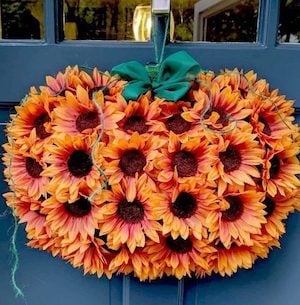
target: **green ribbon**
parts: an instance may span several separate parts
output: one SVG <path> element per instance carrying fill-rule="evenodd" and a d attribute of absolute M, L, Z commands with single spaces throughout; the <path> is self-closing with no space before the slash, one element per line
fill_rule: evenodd
<path fill-rule="evenodd" d="M 136 61 L 132 61 L 115 66 L 111 71 L 113 75 L 118 75 L 122 78 L 128 81 L 128 82 L 123 91 L 123 96 L 128 100 L 137 100 L 140 95 L 145 93 L 150 90 L 153 91 L 156 96 L 172 101 L 176 101 L 183 97 L 187 93 L 191 86 L 191 82 L 199 72 L 201 70 L 200 66 L 189 54 L 184 51 L 180 51 L 167 57 L 161 64 L 155 67 L 151 66 L 148 68 Z M 149 70 L 151 70 L 150 76 L 149 74 Z"/>

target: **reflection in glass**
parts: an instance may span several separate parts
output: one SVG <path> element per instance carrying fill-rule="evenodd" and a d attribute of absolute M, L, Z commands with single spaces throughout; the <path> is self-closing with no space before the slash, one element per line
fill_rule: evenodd
<path fill-rule="evenodd" d="M 140 5 L 135 8 L 133 19 L 133 27 L 134 39 L 137 41 L 146 41 L 150 39 L 151 33 L 152 20 L 151 19 L 151 6 L 148 6 Z"/>
<path fill-rule="evenodd" d="M 257 26 L 259 6 L 259 0 L 228 0 L 210 1 L 200 0 L 195 5 L 195 17 L 196 15 L 194 30 L 194 40 L 218 42 L 255 42 L 257 34 Z"/>
<path fill-rule="evenodd" d="M 179 41 L 246 41 L 251 42 L 256 41 L 259 0 L 171 0 L 172 20 L 171 29 L 175 26 L 174 40 Z M 134 40 L 143 41 L 148 40 L 150 26 L 149 22 L 143 23 L 142 29 L 135 34 L 133 29 L 134 15 L 139 11 L 144 10 L 144 16 L 149 15 L 151 0 L 64 0 L 64 33 L 65 39 L 91 40 Z M 147 13 L 145 13 L 145 8 L 147 8 Z"/>
<path fill-rule="evenodd" d="M 21 1 L 9 0 L 0 0 L 0 38 L 5 39 L 40 39 L 44 37 L 43 12 L 43 0 L 25 0 Z"/>
<path fill-rule="evenodd" d="M 278 41 L 282 43 L 300 43 L 300 0 L 281 0 L 280 5 L 280 16 L 278 34 Z"/>
<path fill-rule="evenodd" d="M 150 5 L 150 0 L 143 1 L 137 0 L 64 0 L 64 14 L 65 18 L 64 31 L 65 39 L 92 40 L 134 40 L 133 27 L 133 17 L 136 7 L 140 5 Z"/>

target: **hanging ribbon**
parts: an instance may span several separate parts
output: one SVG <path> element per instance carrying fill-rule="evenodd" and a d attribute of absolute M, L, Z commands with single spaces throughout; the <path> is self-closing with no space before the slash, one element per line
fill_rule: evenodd
<path fill-rule="evenodd" d="M 157 77 L 151 78 L 146 67 L 136 61 L 132 61 L 115 66 L 112 70 L 112 75 L 118 75 L 129 82 L 124 88 L 123 95 L 127 100 L 137 100 L 140 95 L 145 93 L 150 90 L 157 96 L 172 101 L 176 101 L 183 97 L 187 93 L 191 86 L 191 82 L 199 72 L 201 69 L 199 64 L 187 53 L 183 51 L 181 51 L 167 57 L 161 64 L 157 66 Z"/>

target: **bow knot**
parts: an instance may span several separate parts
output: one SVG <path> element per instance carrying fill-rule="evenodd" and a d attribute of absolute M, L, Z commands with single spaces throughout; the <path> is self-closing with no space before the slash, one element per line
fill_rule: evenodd
<path fill-rule="evenodd" d="M 172 101 L 176 101 L 183 97 L 187 93 L 191 86 L 190 81 L 198 74 L 201 69 L 198 63 L 189 55 L 186 52 L 182 51 L 171 55 L 164 60 L 160 65 L 149 65 L 145 67 L 137 61 L 132 61 L 115 66 L 112 70 L 112 75 L 118 75 L 122 78 L 128 81 L 123 92 L 123 96 L 128 100 L 137 100 L 140 95 L 145 93 L 150 90 L 153 91 L 156 96 Z"/>

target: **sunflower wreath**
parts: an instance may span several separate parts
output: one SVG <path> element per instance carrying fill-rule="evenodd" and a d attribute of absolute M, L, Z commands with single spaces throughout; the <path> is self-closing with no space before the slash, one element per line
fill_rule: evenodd
<path fill-rule="evenodd" d="M 54 77 L 46 76 L 46 86 L 41 86 L 39 91 L 33 87 L 17 109 L 6 129 L 8 141 L 4 146 L 5 176 L 11 191 L 3 195 L 21 224 L 25 223 L 29 246 L 47 251 L 68 261 L 75 267 L 82 267 L 84 272 L 110 278 L 114 273 L 133 274 L 141 280 L 152 280 L 166 275 L 178 278 L 194 275 L 202 277 L 214 273 L 230 276 L 240 268 L 251 268 L 257 258 L 266 258 L 271 247 L 279 247 L 279 238 L 285 231 L 284 221 L 290 213 L 299 208 L 300 195 L 298 175 L 300 171 L 298 156 L 300 139 L 298 126 L 293 123 L 293 102 L 280 95 L 277 89 L 271 91 L 266 80 L 258 80 L 253 70 L 245 74 L 237 70 L 226 70 L 216 75 L 210 71 L 203 71 L 187 53 L 179 52 L 168 57 L 159 68 L 145 67 L 135 61 L 117 66 L 109 73 L 94 69 L 92 75 L 77 67 L 68 67 Z"/>

